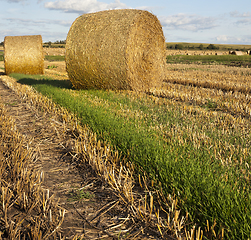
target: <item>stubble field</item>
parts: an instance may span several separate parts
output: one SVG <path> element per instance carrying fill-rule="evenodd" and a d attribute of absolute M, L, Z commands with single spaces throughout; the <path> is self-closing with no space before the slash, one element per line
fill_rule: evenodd
<path fill-rule="evenodd" d="M 180 56 L 178 60 L 167 64 L 167 77 L 160 89 L 151 89 L 146 93 L 136 93 L 128 91 L 109 91 L 87 90 L 75 91 L 68 80 L 64 62 L 61 56 L 55 59 L 48 57 L 45 63 L 45 76 L 28 76 L 17 74 L 12 75 L 19 84 L 30 86 L 70 112 L 76 116 L 80 125 L 86 125 L 97 134 L 97 139 L 103 144 L 108 144 L 118 151 L 119 157 L 124 164 L 133 164 L 130 168 L 138 176 L 145 176 L 153 182 L 146 183 L 148 191 L 145 197 L 145 210 L 150 210 L 150 216 L 139 210 L 138 215 L 147 222 L 153 211 L 157 217 L 151 229 L 157 232 L 155 237 L 164 238 L 170 237 L 178 238 L 180 229 L 184 235 L 185 224 L 189 224 L 187 228 L 197 225 L 197 240 L 203 234 L 205 239 L 248 239 L 251 235 L 250 225 L 251 221 L 250 185 L 251 143 L 251 74 L 249 66 L 250 59 L 240 58 L 227 64 L 219 64 L 217 59 L 204 62 L 200 59 L 186 59 Z M 170 221 L 171 211 L 168 199 L 177 199 L 177 208 L 181 209 L 180 216 L 187 216 L 182 224 L 176 219 L 182 226 L 178 227 L 174 220 Z M 132 201 L 131 195 L 125 194 L 125 189 L 117 187 L 112 177 L 107 177 L 108 181 L 128 202 Z M 163 204 L 160 209 L 164 212 L 168 212 L 167 217 L 161 218 L 158 214 L 157 204 Z M 54 53 L 47 50 L 48 56 L 59 55 L 56 49 Z M 244 67 L 239 62 L 249 63 Z M 0 62 L 0 68 L 3 68 L 3 62 Z"/>

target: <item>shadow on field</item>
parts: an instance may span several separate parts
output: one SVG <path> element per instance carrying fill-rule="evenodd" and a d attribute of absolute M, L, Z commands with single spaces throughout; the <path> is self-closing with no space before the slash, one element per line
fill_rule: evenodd
<path fill-rule="evenodd" d="M 30 85 L 32 86 L 37 85 L 46 85 L 61 88 L 70 89 L 74 89 L 72 83 L 71 84 L 70 80 L 52 80 L 44 79 L 26 78 L 22 78 L 17 81 L 17 82 L 21 84 Z"/>

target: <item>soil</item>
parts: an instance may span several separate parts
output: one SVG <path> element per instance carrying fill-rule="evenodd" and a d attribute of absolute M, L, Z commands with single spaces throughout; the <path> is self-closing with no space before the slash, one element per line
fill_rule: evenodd
<path fill-rule="evenodd" d="M 61 125 L 52 118 L 48 113 L 42 112 L 25 102 L 14 92 L 3 84 L 1 78 L 8 78 L 0 68 L 0 96 L 4 103 L 9 115 L 15 120 L 16 126 L 20 133 L 24 135 L 31 148 L 33 148 L 37 159 L 36 163 L 40 168 L 44 175 L 43 188 L 48 189 L 51 196 L 53 193 L 55 201 L 59 201 L 59 206 L 66 210 L 65 220 L 61 227 L 59 238 L 72 239 L 77 235 L 83 237 L 79 239 L 161 239 L 157 232 L 143 231 L 144 223 L 137 223 L 131 218 L 127 208 L 121 203 L 113 190 L 104 182 L 95 173 L 89 165 L 84 163 L 79 164 L 77 160 L 71 154 L 69 148 L 73 137 L 70 133 L 62 135 Z M 66 77 L 64 72 L 52 72 L 53 70 L 46 70 L 46 74 L 57 74 L 61 77 Z M 57 64 L 64 69 L 64 62 L 56 63 L 52 64 Z M 127 232 L 130 227 L 132 229 Z"/>

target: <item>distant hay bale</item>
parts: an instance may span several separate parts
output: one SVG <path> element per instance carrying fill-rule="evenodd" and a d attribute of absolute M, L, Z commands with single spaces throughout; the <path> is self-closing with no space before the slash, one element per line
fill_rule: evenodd
<path fill-rule="evenodd" d="M 6 36 L 4 40 L 4 57 L 5 71 L 7 75 L 11 73 L 36 74 L 44 74 L 44 55 L 43 50 L 42 39 L 41 35 L 32 35 L 30 36 Z"/>
<path fill-rule="evenodd" d="M 236 55 L 241 56 L 245 54 L 241 51 L 232 51 L 231 53 L 232 55 Z"/>
<path fill-rule="evenodd" d="M 119 89 L 143 91 L 150 88 L 159 87 L 164 80 L 166 63 L 165 58 L 165 39 L 163 34 L 162 27 L 156 16 L 146 11 L 131 9 L 123 9 L 121 10 L 110 10 L 87 14 L 78 17 L 72 25 L 69 31 L 66 42 L 66 69 L 70 79 L 75 88 L 80 89 L 87 89 L 91 88 L 100 89 Z"/>

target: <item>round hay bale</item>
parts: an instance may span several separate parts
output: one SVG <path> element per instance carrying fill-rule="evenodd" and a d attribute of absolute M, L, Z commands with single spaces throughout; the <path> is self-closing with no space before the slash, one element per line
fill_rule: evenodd
<path fill-rule="evenodd" d="M 7 75 L 11 73 L 36 74 L 44 74 L 44 57 L 42 41 L 42 35 L 32 35 L 30 36 L 6 36 L 4 40 L 4 57 L 5 71 Z"/>
<path fill-rule="evenodd" d="M 143 91 L 150 88 L 159 87 L 164 80 L 166 63 L 165 56 L 165 39 L 163 34 L 162 27 L 156 16 L 146 11 L 131 9 L 124 9 L 120 10 L 110 10 L 87 14 L 82 15 L 75 20 L 69 31 L 66 42 L 66 69 L 70 79 L 75 88 L 80 89 L 118 89 Z"/>

